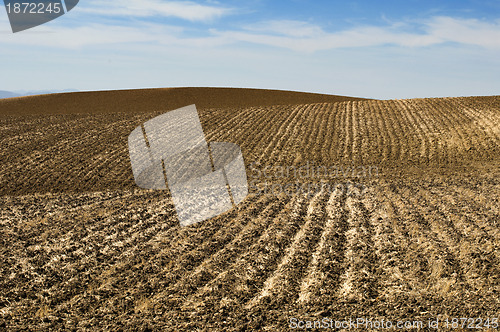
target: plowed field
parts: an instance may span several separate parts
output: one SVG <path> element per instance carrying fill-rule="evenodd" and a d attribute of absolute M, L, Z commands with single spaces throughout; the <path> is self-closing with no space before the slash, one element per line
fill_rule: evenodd
<path fill-rule="evenodd" d="M 500 316 L 500 97 L 468 97 L 377 101 L 347 98 L 324 102 L 282 100 L 273 106 L 271 94 L 263 106 L 203 104 L 198 110 L 207 141 L 232 142 L 242 147 L 251 193 L 238 207 L 209 220 L 187 227 L 180 227 L 169 192 L 139 189 L 135 186 L 127 150 L 127 135 L 141 123 L 173 108 L 121 109 L 108 100 L 109 111 L 92 112 L 82 105 L 72 107 L 68 100 L 50 107 L 43 96 L 0 100 L 0 330 L 52 330 L 274 331 L 289 330 L 295 321 L 347 320 L 365 317 L 374 320 L 424 322 L 424 331 L 430 319 L 439 319 L 441 329 L 455 318 L 482 318 L 483 330 L 493 329 L 492 321 Z M 315 190 L 282 190 L 291 184 Z M 35 111 L 37 98 L 48 112 Z M 106 100 L 106 93 L 96 93 L 96 98 Z M 15 115 L 13 101 L 22 111 Z M 364 326 L 358 330 L 376 329 Z"/>

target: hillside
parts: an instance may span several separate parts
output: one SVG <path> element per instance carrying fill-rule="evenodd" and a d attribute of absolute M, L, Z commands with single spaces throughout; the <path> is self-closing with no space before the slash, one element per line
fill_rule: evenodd
<path fill-rule="evenodd" d="M 254 97 L 241 101 L 189 98 L 196 90 L 183 89 L 186 98 L 172 101 L 150 100 L 152 95 L 166 95 L 168 91 L 103 92 L 31 97 L 0 101 L 0 220 L 0 330 L 165 331 L 289 331 L 292 318 L 315 321 L 327 319 L 342 321 L 361 317 L 394 322 L 411 320 L 413 331 L 438 318 L 442 330 L 446 320 L 463 317 L 482 318 L 482 331 L 493 331 L 491 323 L 500 310 L 500 96 L 395 100 L 367 100 L 322 96 L 300 96 L 294 93 Z M 134 185 L 127 148 L 128 133 L 143 122 L 176 107 L 196 102 L 207 141 L 225 141 L 240 144 L 245 161 L 251 194 L 235 208 L 207 221 L 180 228 L 172 198 L 165 191 L 141 190 Z M 299 190 L 285 191 L 285 185 L 298 182 Z M 324 166 L 336 173 L 320 173 Z M 376 330 L 362 325 L 359 330 Z M 312 173 L 293 173 L 301 169 Z"/>
<path fill-rule="evenodd" d="M 175 109 L 191 104 L 195 104 L 201 109 L 219 107 L 240 108 L 253 106 L 284 105 L 325 102 L 333 102 L 355 100 L 362 100 L 362 98 L 276 90 L 229 88 L 193 88 L 174 88 L 152 89 L 122 90 L 87 92 L 57 93 L 44 95 L 30 96 L 0 100 L 0 116 L 6 115 L 61 114 L 133 112 L 131 113 L 162 111 Z"/>
<path fill-rule="evenodd" d="M 242 107 L 198 108 L 203 127 L 208 141 L 224 141 L 237 143 L 242 149 L 248 173 L 252 164 L 258 162 L 265 167 L 278 165 L 299 167 L 308 165 L 346 167 L 379 167 L 382 174 L 390 175 L 396 172 L 429 171 L 472 164 L 473 169 L 492 162 L 497 163 L 500 155 L 500 133 L 499 129 L 500 97 L 465 97 L 382 101 L 372 100 L 346 101 L 331 103 Z M 52 107 L 25 107 L 33 110 L 33 114 L 5 115 L 0 117 L 0 139 L 3 148 L 0 152 L 0 195 L 52 192 L 75 192 L 114 189 L 134 189 L 135 185 L 130 169 L 127 140 L 131 131 L 146 120 L 170 110 L 166 107 L 149 109 L 145 107 L 139 112 L 125 111 L 117 104 L 105 113 L 81 103 L 80 109 L 90 109 L 85 113 L 69 111 L 65 114 L 59 112 L 49 115 L 43 114 L 42 110 L 56 110 L 58 103 Z M 56 99 L 62 96 L 20 98 L 19 102 L 50 98 Z M 97 93 L 97 101 L 107 94 Z M 3 108 L 0 114 L 12 112 Z"/>

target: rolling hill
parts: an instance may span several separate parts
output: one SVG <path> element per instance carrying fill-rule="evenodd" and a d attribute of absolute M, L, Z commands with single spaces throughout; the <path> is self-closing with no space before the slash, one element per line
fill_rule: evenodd
<path fill-rule="evenodd" d="M 0 207 L 0 326 L 14 330 L 164 330 L 168 331 L 199 330 L 288 330 L 295 318 L 305 321 L 341 321 L 363 317 L 394 322 L 412 320 L 414 329 L 434 318 L 443 323 L 462 317 L 489 319 L 497 318 L 500 306 L 500 96 L 391 100 L 377 100 L 279 91 L 193 88 L 63 94 L 0 100 Z M 168 192 L 137 189 L 134 183 L 127 148 L 127 136 L 136 126 L 161 113 L 195 103 L 208 141 L 236 142 L 243 151 L 251 194 L 237 207 L 219 216 L 188 227 L 179 227 L 173 202 Z"/>

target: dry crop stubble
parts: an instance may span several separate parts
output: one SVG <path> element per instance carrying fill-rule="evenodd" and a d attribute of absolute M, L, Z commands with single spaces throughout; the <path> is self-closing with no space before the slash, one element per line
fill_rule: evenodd
<path fill-rule="evenodd" d="M 326 280 L 329 280 L 334 278 L 338 280 L 340 273 L 336 269 L 341 265 L 344 258 L 344 249 L 346 225 L 346 220 L 345 212 L 343 208 L 343 201 L 345 197 L 340 189 L 336 188 L 334 192 L 330 195 L 324 212 L 326 215 L 327 220 L 322 232 L 320 239 L 312 255 L 312 259 L 308 269 L 307 277 L 304 278 L 301 284 L 300 291 L 297 301 L 300 303 L 304 302 L 309 303 L 326 303 L 330 301 L 323 298 L 332 292 L 331 288 L 326 289 L 322 288 Z M 337 284 L 334 280 L 331 284 Z"/>
<path fill-rule="evenodd" d="M 250 308 L 256 306 L 263 302 L 269 305 L 275 303 L 280 306 L 285 306 L 296 301 L 297 289 L 303 276 L 304 270 L 308 266 L 310 259 L 310 252 L 320 234 L 321 229 L 325 221 L 323 209 L 325 202 L 326 194 L 321 192 L 311 199 L 306 212 L 306 220 L 299 231 L 295 234 L 289 247 L 285 248 L 285 253 L 278 265 L 274 273 L 265 280 L 263 287 L 259 294 L 254 297 L 245 307 Z"/>

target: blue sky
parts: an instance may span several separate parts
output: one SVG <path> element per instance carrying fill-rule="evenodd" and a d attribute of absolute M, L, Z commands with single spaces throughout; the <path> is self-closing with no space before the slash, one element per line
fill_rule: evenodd
<path fill-rule="evenodd" d="M 184 86 L 215 86 L 281 89 L 388 99 L 399 98 L 500 94 L 500 1 L 432 1 L 428 0 L 386 1 L 319 1 L 303 0 L 281 1 L 259 0 L 238 1 L 90 0 L 81 0 L 78 6 L 66 15 L 43 26 L 12 34 L 5 9 L 0 8 L 0 60 L 3 64 L 0 79 L 0 90 L 61 90 L 65 89 L 94 90 Z"/>

